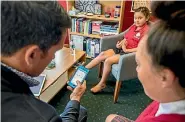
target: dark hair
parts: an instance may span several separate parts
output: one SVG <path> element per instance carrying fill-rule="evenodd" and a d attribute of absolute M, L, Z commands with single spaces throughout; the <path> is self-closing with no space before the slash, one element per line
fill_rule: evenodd
<path fill-rule="evenodd" d="M 140 7 L 136 9 L 134 9 L 134 12 L 139 12 L 143 13 L 146 18 L 149 18 L 150 16 L 150 12 L 148 8 L 146 7 Z"/>
<path fill-rule="evenodd" d="M 44 52 L 48 50 L 51 46 L 56 45 L 61 39 L 63 33 L 66 29 L 71 27 L 71 20 L 70 18 L 63 8 L 59 5 L 57 1 L 3 1 L 1 5 L 2 5 L 1 16 L 1 49 L 1 54 L 4 56 L 10 56 L 17 52 L 20 49 L 26 46 L 34 44 L 34 45 L 38 45 L 40 49 Z"/>
<path fill-rule="evenodd" d="M 153 64 L 157 66 L 169 68 L 174 74 L 178 77 L 180 85 L 185 88 L 185 8 L 184 4 L 185 2 L 178 1 L 174 2 L 168 1 L 155 1 L 154 3 L 153 1 L 151 8 L 152 8 L 152 12 L 155 16 L 159 18 L 159 21 L 158 21 L 150 28 L 149 35 L 147 43 L 147 50 L 148 52 L 151 56 Z"/>

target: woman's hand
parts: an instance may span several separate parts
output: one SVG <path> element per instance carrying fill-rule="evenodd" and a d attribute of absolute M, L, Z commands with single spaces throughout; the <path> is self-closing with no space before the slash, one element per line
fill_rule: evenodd
<path fill-rule="evenodd" d="M 127 52 L 127 50 L 125 44 L 122 45 L 122 49 L 126 54 Z"/>
<path fill-rule="evenodd" d="M 127 40 L 125 39 L 124 38 L 122 46 L 122 50 L 126 53 L 129 53 L 129 49 L 126 48 L 126 47 L 128 44 Z"/>
<path fill-rule="evenodd" d="M 122 47 L 123 39 L 122 41 L 118 41 L 116 45 L 116 48 L 120 49 Z"/>
<path fill-rule="evenodd" d="M 124 40 L 124 45 L 127 46 L 128 44 L 127 40 L 125 38 Z"/>
<path fill-rule="evenodd" d="M 77 85 L 75 89 L 73 89 L 69 86 L 66 87 L 73 92 L 71 93 L 70 97 L 71 100 L 76 100 L 80 102 L 81 98 L 85 92 L 86 88 L 86 81 L 82 82 L 84 83 L 82 84 L 78 81 L 77 80 Z"/>

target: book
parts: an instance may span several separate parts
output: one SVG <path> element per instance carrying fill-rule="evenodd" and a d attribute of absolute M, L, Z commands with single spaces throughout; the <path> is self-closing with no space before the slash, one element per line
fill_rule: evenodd
<path fill-rule="evenodd" d="M 83 44 L 84 36 L 72 35 L 71 36 L 71 40 L 72 38 L 75 48 L 75 49 L 79 50 L 83 50 Z"/>
<path fill-rule="evenodd" d="M 100 52 L 100 40 L 98 39 L 94 39 L 95 45 L 95 51 L 94 49 L 95 56 L 96 58 L 99 54 Z"/>
<path fill-rule="evenodd" d="M 87 38 L 86 45 L 86 52 L 88 57 L 91 57 L 91 38 Z"/>
<path fill-rule="evenodd" d="M 100 34 L 100 27 L 102 23 L 102 21 L 92 21 L 92 34 Z"/>
<path fill-rule="evenodd" d="M 91 42 L 91 57 L 94 58 L 95 56 L 95 41 L 93 39 Z"/>
<path fill-rule="evenodd" d="M 86 51 L 86 47 L 87 43 L 86 45 L 87 41 L 87 39 L 86 37 L 83 41 L 83 51 L 87 52 Z"/>

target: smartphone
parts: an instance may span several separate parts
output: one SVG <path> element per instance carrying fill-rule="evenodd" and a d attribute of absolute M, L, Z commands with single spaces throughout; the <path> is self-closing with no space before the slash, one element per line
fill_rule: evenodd
<path fill-rule="evenodd" d="M 83 66 L 79 66 L 68 82 L 68 85 L 72 87 L 73 88 L 75 88 L 77 85 L 77 81 L 80 81 L 80 83 L 84 83 L 82 82 L 84 81 L 86 77 L 89 72 L 89 69 L 88 69 Z"/>
<path fill-rule="evenodd" d="M 46 75 L 44 74 L 39 75 L 38 77 L 34 77 L 34 79 L 40 82 L 40 84 L 36 86 L 30 87 L 30 89 L 34 95 L 35 96 L 39 96 L 42 90 L 44 84 L 46 80 Z"/>

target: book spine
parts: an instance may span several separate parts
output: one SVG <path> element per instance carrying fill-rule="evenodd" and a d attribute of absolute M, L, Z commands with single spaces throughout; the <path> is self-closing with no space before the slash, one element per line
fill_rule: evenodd
<path fill-rule="evenodd" d="M 93 57 L 94 59 L 95 55 L 95 43 L 93 39 L 91 42 L 91 57 Z"/>
<path fill-rule="evenodd" d="M 100 51 L 100 40 L 96 39 L 95 40 L 95 57 L 97 57 L 99 55 Z"/>

